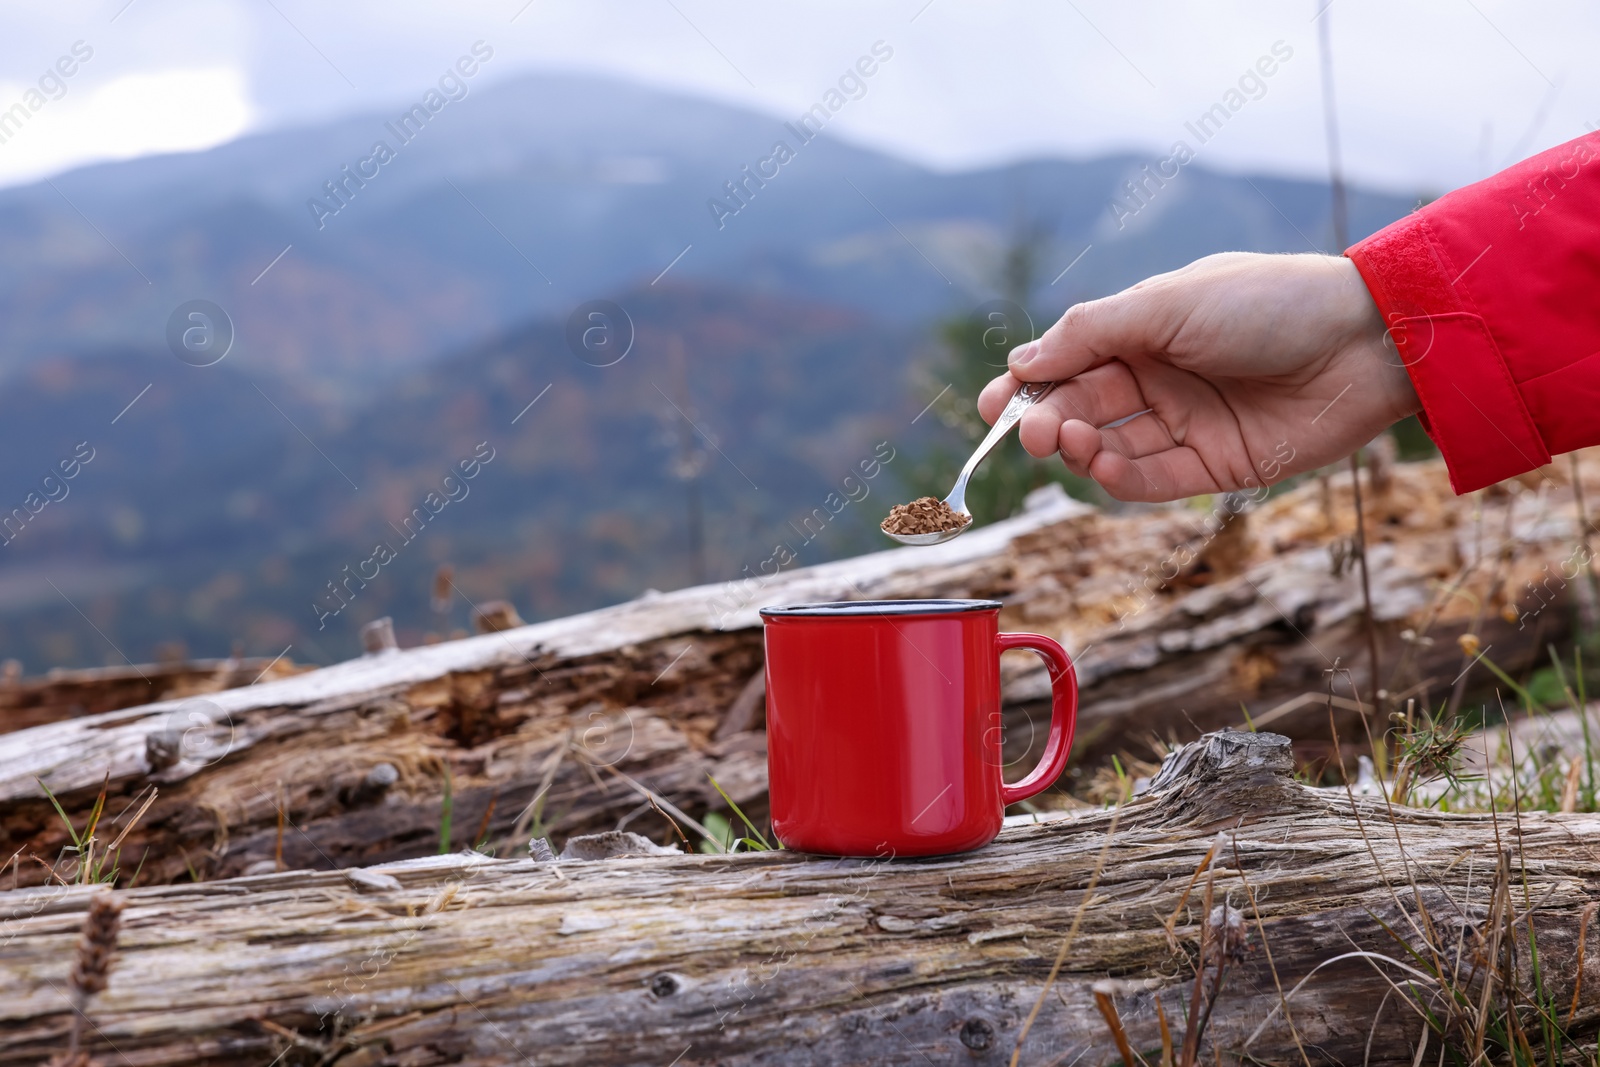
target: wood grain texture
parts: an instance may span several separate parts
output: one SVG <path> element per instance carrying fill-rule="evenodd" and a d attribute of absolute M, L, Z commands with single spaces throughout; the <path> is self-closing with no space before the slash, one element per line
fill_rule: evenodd
<path fill-rule="evenodd" d="M 1148 793 L 1115 812 L 1082 813 L 1005 831 L 991 847 L 963 856 L 924 860 L 839 860 L 784 853 L 647 857 L 542 864 L 459 855 L 339 872 L 302 872 L 123 891 L 122 937 L 109 988 L 87 1006 L 89 1046 L 103 1063 L 574 1064 L 1005 1064 L 1036 1001 L 1043 1006 L 1022 1048 L 1022 1063 L 1106 1062 L 1116 1055 L 1093 994 L 1109 993 L 1137 1049 L 1159 1048 L 1156 1002 L 1181 1033 L 1198 955 L 1206 877 L 1189 883 L 1214 843 L 1211 891 L 1240 933 L 1201 1047 L 1207 1064 L 1219 1053 L 1275 1063 L 1312 1063 L 1410 1064 L 1421 1025 L 1382 977 L 1405 977 L 1395 964 L 1337 957 L 1358 949 L 1417 966 L 1379 924 L 1381 919 L 1429 957 L 1418 930 L 1430 923 L 1446 972 L 1484 953 L 1497 866 L 1511 874 L 1522 980 L 1527 982 L 1531 923 L 1547 989 L 1563 1007 L 1574 997 L 1581 915 L 1600 895 L 1599 817 L 1526 815 L 1518 821 L 1404 809 L 1291 781 L 1287 738 L 1223 733 L 1174 753 Z M 0 1063 L 38 1063 L 62 1046 L 69 1018 L 64 983 L 90 890 L 60 889 L 1 893 Z M 1600 1019 L 1600 953 L 1587 952 L 1570 1033 L 1592 1044 Z M 1081 909 L 1083 921 L 1049 994 L 1041 996 L 1064 935 Z M 1421 984 L 1421 996 L 1437 1006 L 1442 995 Z"/>

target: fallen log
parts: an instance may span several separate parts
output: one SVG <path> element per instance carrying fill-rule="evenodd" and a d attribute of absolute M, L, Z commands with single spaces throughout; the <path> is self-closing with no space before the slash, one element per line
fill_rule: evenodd
<path fill-rule="evenodd" d="M 0 862 L 23 861 L 9 873 L 25 882 L 44 880 L 71 837 L 43 790 L 48 787 L 81 830 L 104 782 L 113 816 L 136 811 L 153 787 L 160 793 L 125 841 L 125 866 L 148 882 L 402 859 L 462 843 L 524 849 L 529 832 L 567 834 L 655 816 L 656 796 L 699 810 L 720 801 L 711 778 L 737 803 L 759 801 L 765 791 L 764 733 L 747 728 L 718 740 L 714 735 L 762 663 L 757 608 L 770 601 L 918 595 L 918 589 L 989 585 L 1008 565 L 1005 549 L 1018 534 L 1091 513 L 1087 506 L 1064 498 L 933 549 L 891 552 L 783 573 L 770 580 L 653 594 L 601 611 L 419 648 L 382 651 L 317 671 L 253 687 L 88 716 L 0 736 Z"/>
<path fill-rule="evenodd" d="M 835 860 L 781 852 L 546 862 L 459 855 L 334 872 L 293 872 L 199 884 L 125 890 L 118 958 L 106 989 L 84 1005 L 83 1042 L 101 1060 L 140 1065 L 303 1062 L 350 1064 L 1006 1064 L 1019 1046 L 1021 1064 L 1104 1063 L 1119 1054 L 1108 1018 L 1151 1063 L 1161 1056 L 1163 1018 L 1180 1046 L 1191 1018 L 1198 1061 L 1413 1063 L 1430 1011 L 1441 1027 L 1426 1047 L 1496 1054 L 1496 1036 L 1520 1025 L 1536 1042 L 1559 1028 L 1570 1062 L 1590 1062 L 1600 1021 L 1600 954 L 1583 945 L 1600 890 L 1597 815 L 1459 815 L 1403 808 L 1295 782 L 1287 737 L 1222 732 L 1172 754 L 1146 794 L 1115 810 L 1061 815 L 1039 825 L 1013 826 L 978 853 L 927 860 Z M 67 980 L 91 887 L 0 893 L 5 967 L 0 969 L 0 1063 L 38 1063 L 64 1048 L 72 1022 Z"/>
<path fill-rule="evenodd" d="M 162 702 L 0 734 L 0 862 L 20 857 L 10 874 L 24 882 L 47 880 L 70 835 L 42 788 L 51 790 L 80 829 L 105 782 L 110 815 L 127 818 L 159 792 L 125 840 L 124 867 L 148 882 L 398 860 L 466 844 L 520 852 L 533 832 L 557 836 L 630 826 L 666 840 L 665 801 L 693 817 L 724 804 L 711 779 L 758 820 L 763 817 L 765 746 L 757 678 L 762 667 L 758 607 L 778 602 L 930 596 L 1001 598 L 1003 628 L 1044 631 L 1074 651 L 1084 692 L 1077 761 L 1147 733 L 1181 736 L 1240 720 L 1240 705 L 1299 738 L 1327 731 L 1326 672 L 1349 667 L 1339 698 L 1348 708 L 1370 699 L 1362 593 L 1349 550 L 1351 484 L 1348 474 L 1286 492 L 1241 515 L 1172 507 L 1111 516 L 1046 493 L 1026 513 L 932 548 L 900 549 L 735 583 L 651 595 L 608 609 L 421 648 L 387 649 L 310 673 L 186 700 Z M 1455 642 L 1469 630 L 1508 672 L 1542 659 L 1545 642 L 1567 633 L 1567 582 L 1549 577 L 1571 554 L 1579 529 L 1570 489 L 1553 476 L 1455 499 L 1439 463 L 1401 466 L 1367 489 L 1373 611 L 1387 651 L 1382 678 L 1391 696 L 1433 700 L 1486 674 Z M 1044 673 L 1030 657 L 1009 653 L 1003 671 L 1010 714 L 1006 749 L 1018 775 L 1030 764 L 1031 717 L 1045 691 Z M 1592 499 L 1600 498 L 1600 462 L 1583 467 Z M 1342 729 L 1359 737 L 1352 712 Z"/>

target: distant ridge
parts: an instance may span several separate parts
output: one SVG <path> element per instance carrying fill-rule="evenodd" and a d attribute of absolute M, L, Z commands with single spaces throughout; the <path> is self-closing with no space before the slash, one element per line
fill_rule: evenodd
<path fill-rule="evenodd" d="M 1116 229 L 1114 203 L 1141 159 L 1039 160 L 969 172 L 939 173 L 820 134 L 722 230 L 708 207 L 742 165 L 762 159 L 785 129 L 781 120 L 720 104 L 595 77 L 540 75 L 469 90 L 443 110 L 320 232 L 307 205 L 354 159 L 358 165 L 394 115 L 387 110 L 319 125 L 258 133 L 206 151 L 91 165 L 41 183 L 0 192 L 0 376 L 49 355 L 113 344 L 153 345 L 179 302 L 202 297 L 222 305 L 239 325 L 240 352 L 267 373 L 338 395 L 402 374 L 442 352 L 536 314 L 555 314 L 661 276 L 662 272 L 853 306 L 901 324 L 972 306 L 988 296 L 994 266 L 1021 209 L 1053 229 L 1050 278 L 1092 244 L 1085 261 L 1038 297 L 1056 308 L 1223 248 L 1298 250 L 1327 239 L 1327 195 L 1319 183 L 1255 176 L 1254 185 L 1191 165 L 1126 229 Z M 1355 191 L 1351 202 L 1356 232 L 1373 230 L 1410 208 L 1405 198 Z"/>

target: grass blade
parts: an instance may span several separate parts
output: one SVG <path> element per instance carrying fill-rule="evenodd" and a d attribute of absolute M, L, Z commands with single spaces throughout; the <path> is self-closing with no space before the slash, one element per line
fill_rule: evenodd
<path fill-rule="evenodd" d="M 1533 697 L 1529 691 L 1513 679 L 1491 659 L 1486 655 L 1482 655 L 1479 660 L 1520 697 L 1529 711 L 1536 709 L 1543 712 L 1548 712 L 1547 708 Z"/>
<path fill-rule="evenodd" d="M 44 784 L 42 780 L 36 777 L 36 781 L 58 813 L 69 833 L 76 849 L 81 851 L 83 843 L 69 817 L 53 792 Z"/>
<path fill-rule="evenodd" d="M 713 777 L 708 774 L 708 779 L 730 808 L 753 834 L 759 839 L 761 850 L 772 850 L 772 847 L 764 836 L 739 807 L 726 793 Z M 752 847 L 756 847 L 752 841 Z"/>
<path fill-rule="evenodd" d="M 448 765 L 444 765 L 444 771 L 443 792 L 441 806 L 440 839 L 438 854 L 443 855 L 449 853 L 451 844 L 451 839 L 453 808 L 453 781 Z"/>

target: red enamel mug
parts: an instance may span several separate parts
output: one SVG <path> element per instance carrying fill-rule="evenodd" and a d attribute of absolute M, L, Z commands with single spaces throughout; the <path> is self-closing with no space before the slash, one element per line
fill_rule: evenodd
<path fill-rule="evenodd" d="M 1078 687 L 1073 664 L 1060 644 L 1043 635 L 999 633 L 998 600 L 902 600 L 829 603 L 763 608 L 770 801 L 774 832 L 787 848 L 841 856 L 926 856 L 978 849 L 998 835 L 1006 806 L 1040 793 L 1057 779 L 1066 765 L 1076 722 Z M 1008 786 L 1002 778 L 999 659 L 1007 649 L 1030 649 L 1044 658 L 1052 680 L 1052 722 L 1041 762 L 1025 779 Z"/>

